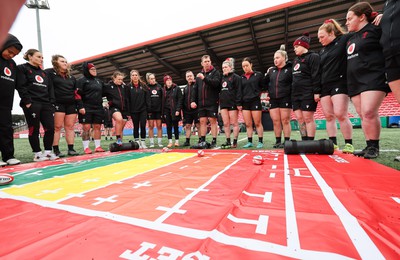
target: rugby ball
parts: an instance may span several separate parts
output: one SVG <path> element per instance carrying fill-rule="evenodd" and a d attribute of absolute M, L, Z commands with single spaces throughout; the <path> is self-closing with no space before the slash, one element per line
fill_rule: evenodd
<path fill-rule="evenodd" d="M 6 185 L 10 183 L 14 180 L 14 177 L 11 175 L 7 173 L 0 173 L 0 185 Z"/>
<path fill-rule="evenodd" d="M 205 153 L 204 152 L 203 150 L 198 150 L 197 153 L 198 157 L 203 157 Z"/>
<path fill-rule="evenodd" d="M 254 156 L 252 160 L 253 164 L 258 165 L 259 165 L 263 164 L 263 160 L 264 161 L 262 156 L 261 155 L 257 155 L 255 156 Z"/>
<path fill-rule="evenodd" d="M 162 150 L 162 152 L 168 152 L 171 150 L 167 147 L 163 147 Z"/>

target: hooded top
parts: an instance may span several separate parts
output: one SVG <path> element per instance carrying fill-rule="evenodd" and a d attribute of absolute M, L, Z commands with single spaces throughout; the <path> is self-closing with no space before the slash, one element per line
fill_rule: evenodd
<path fill-rule="evenodd" d="M 22 45 L 16 37 L 10 34 L 9 34 L 7 39 L 1 49 L 0 56 L 0 100 L 3 102 L 0 102 L 0 109 L 4 109 L 11 110 L 13 106 L 13 103 L 17 77 L 17 68 L 16 64 L 13 59 L 8 60 L 4 59 L 2 55 L 3 51 L 8 48 L 12 46 L 16 47 L 18 50 L 22 50 Z"/>
<path fill-rule="evenodd" d="M 83 62 L 82 69 L 84 77 L 77 80 L 75 98 L 77 102 L 78 109 L 85 108 L 86 111 L 101 111 L 103 108 L 102 104 L 103 102 L 103 92 L 104 86 L 103 82 L 98 79 L 94 77 L 89 73 L 88 64 L 87 62 Z"/>

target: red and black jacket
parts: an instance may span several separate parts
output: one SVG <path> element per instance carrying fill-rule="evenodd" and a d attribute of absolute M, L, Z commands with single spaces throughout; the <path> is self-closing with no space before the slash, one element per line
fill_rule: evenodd
<path fill-rule="evenodd" d="M 219 103 L 219 93 L 221 89 L 221 76 L 219 71 L 212 67 L 209 71 L 202 70 L 201 72 L 204 76 L 203 80 L 196 76 L 195 86 L 194 84 L 194 90 L 192 93 L 191 101 L 196 103 L 198 108 L 218 107 Z"/>
<path fill-rule="evenodd" d="M 278 99 L 282 98 L 287 97 L 291 98 L 292 80 L 292 66 L 291 62 L 287 62 L 285 66 L 281 68 L 274 66 L 269 70 L 264 79 L 265 85 L 268 86 L 268 94 L 271 99 Z"/>

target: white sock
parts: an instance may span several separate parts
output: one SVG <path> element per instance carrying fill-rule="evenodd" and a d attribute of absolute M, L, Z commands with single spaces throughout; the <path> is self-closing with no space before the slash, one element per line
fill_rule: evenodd
<path fill-rule="evenodd" d="M 170 142 L 168 143 L 172 143 L 172 139 L 167 140 Z"/>
<path fill-rule="evenodd" d="M 154 138 L 149 138 L 150 144 L 154 144 Z"/>
<path fill-rule="evenodd" d="M 45 150 L 44 153 L 46 155 L 50 154 L 52 151 L 50 150 Z"/>
<path fill-rule="evenodd" d="M 99 148 L 101 144 L 99 143 L 101 143 L 101 139 L 95 139 L 94 141 L 96 149 L 98 146 Z"/>
<path fill-rule="evenodd" d="M 158 138 L 158 143 L 161 144 L 162 142 L 162 138 Z"/>
<path fill-rule="evenodd" d="M 89 142 L 91 141 L 87 140 L 84 140 L 86 141 L 82 141 L 83 145 L 84 150 L 85 149 L 89 147 Z"/>

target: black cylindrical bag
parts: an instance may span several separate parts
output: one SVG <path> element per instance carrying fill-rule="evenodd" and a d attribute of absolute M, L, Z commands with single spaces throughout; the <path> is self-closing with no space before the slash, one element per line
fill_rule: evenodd
<path fill-rule="evenodd" d="M 332 141 L 332 140 L 323 139 L 321 140 L 313 140 L 297 141 L 295 140 L 285 141 L 284 146 L 284 153 L 287 154 L 321 154 L 330 155 L 334 153 L 334 145 Z"/>
<path fill-rule="evenodd" d="M 110 153 L 111 152 L 123 151 L 128 150 L 135 150 L 139 149 L 139 144 L 137 142 L 133 141 L 129 141 L 128 143 L 124 143 L 121 145 L 116 144 L 118 143 L 111 143 L 109 146 Z"/>

